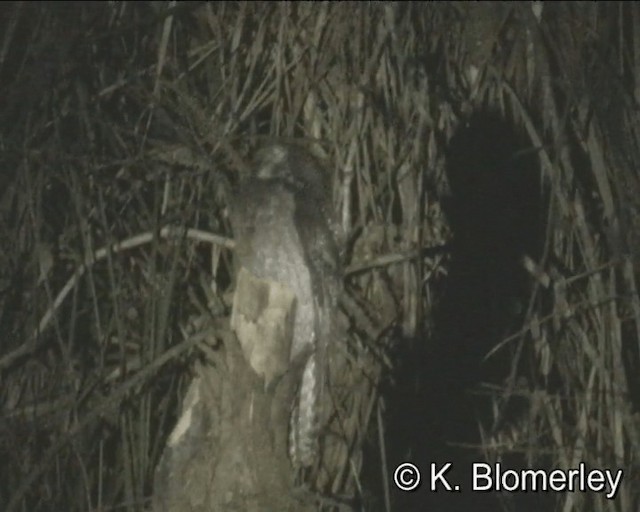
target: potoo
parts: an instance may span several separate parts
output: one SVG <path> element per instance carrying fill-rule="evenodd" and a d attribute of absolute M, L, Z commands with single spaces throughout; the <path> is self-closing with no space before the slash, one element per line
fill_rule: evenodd
<path fill-rule="evenodd" d="M 331 199 L 330 176 L 309 152 L 297 146 L 281 144 L 273 144 L 259 151 L 253 172 L 242 180 L 230 209 L 230 213 L 239 264 L 259 278 L 274 281 L 287 286 L 295 294 L 296 302 L 291 349 L 289 361 L 305 358 L 303 371 L 290 421 L 289 454 L 294 467 L 307 467 L 313 463 L 317 450 L 319 409 L 326 386 L 325 380 L 328 347 L 334 335 L 335 318 L 341 281 Z"/>

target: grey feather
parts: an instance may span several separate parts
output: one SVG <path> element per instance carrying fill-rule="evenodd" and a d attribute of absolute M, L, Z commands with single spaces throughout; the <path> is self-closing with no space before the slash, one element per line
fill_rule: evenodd
<path fill-rule="evenodd" d="M 307 351 L 310 355 L 305 364 L 296 402 L 292 412 L 290 430 L 290 455 L 293 465 L 304 467 L 311 465 L 316 458 L 319 411 L 323 399 L 328 348 L 333 337 L 333 329 L 340 285 L 340 272 L 331 204 L 330 179 L 314 157 L 308 152 L 296 146 L 279 144 L 266 147 L 259 152 L 254 174 L 243 180 L 231 205 L 230 212 L 239 264 L 260 278 L 273 280 L 286 285 L 295 293 L 297 301 L 290 361 Z"/>

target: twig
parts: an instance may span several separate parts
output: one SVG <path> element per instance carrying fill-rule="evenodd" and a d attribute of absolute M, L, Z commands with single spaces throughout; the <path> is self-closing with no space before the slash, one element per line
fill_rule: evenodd
<path fill-rule="evenodd" d="M 122 252 L 149 243 L 155 239 L 156 235 L 151 232 L 146 232 L 117 243 L 98 249 L 95 254 L 78 267 L 59 293 L 49 308 L 42 317 L 37 327 L 27 341 L 17 349 L 4 356 L 0 359 L 0 371 L 12 365 L 16 360 L 33 352 L 37 349 L 42 334 L 49 325 L 56 311 L 64 301 L 69 293 L 77 284 L 87 269 L 92 267 L 96 262 L 106 258 L 110 251 L 114 253 Z M 216 245 L 231 249 L 236 245 L 233 240 L 222 236 L 191 228 L 183 228 L 175 226 L 166 226 L 159 231 L 159 238 L 185 238 Z"/>

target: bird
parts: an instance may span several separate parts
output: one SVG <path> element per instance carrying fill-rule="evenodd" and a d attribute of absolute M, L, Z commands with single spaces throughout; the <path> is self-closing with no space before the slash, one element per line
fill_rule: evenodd
<path fill-rule="evenodd" d="M 289 456 L 295 468 L 310 467 L 317 458 L 320 409 L 325 391 L 329 348 L 333 340 L 338 297 L 341 289 L 341 273 L 335 223 L 332 209 L 330 176 L 312 153 L 299 145 L 278 143 L 272 143 L 259 150 L 250 172 L 240 180 L 235 198 L 230 205 L 230 219 L 236 244 L 236 255 L 239 265 L 261 279 L 271 280 L 288 287 L 295 294 L 296 300 L 289 362 L 293 363 L 301 359 L 304 365 L 296 397 L 292 406 L 289 430 Z"/>

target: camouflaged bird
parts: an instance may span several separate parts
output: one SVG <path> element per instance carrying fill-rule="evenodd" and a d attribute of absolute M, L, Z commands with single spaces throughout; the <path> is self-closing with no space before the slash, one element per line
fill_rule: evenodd
<path fill-rule="evenodd" d="M 254 171 L 241 181 L 230 209 L 230 216 L 236 242 L 236 252 L 239 264 L 259 278 L 274 281 L 287 286 L 295 293 L 296 301 L 290 357 L 291 362 L 301 357 L 306 359 L 290 421 L 289 453 L 294 468 L 307 467 L 314 462 L 317 452 L 319 410 L 326 384 L 327 350 L 332 339 L 339 292 L 341 284 L 336 239 L 336 225 L 332 214 L 330 177 L 309 152 L 295 145 L 274 144 L 259 150 Z"/>

